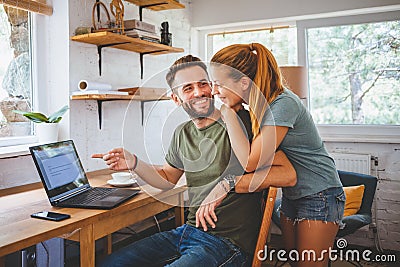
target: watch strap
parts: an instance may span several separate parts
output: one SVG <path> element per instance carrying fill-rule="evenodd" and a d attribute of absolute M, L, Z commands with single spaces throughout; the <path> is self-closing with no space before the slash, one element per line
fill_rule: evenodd
<path fill-rule="evenodd" d="M 223 178 L 229 185 L 230 192 L 231 191 L 235 189 L 236 177 L 235 175 L 229 174 L 223 177 L 225 178 Z"/>

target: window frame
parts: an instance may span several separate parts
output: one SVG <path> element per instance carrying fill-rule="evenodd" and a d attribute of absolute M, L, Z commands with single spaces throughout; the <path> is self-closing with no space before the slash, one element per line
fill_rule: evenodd
<path fill-rule="evenodd" d="M 36 109 L 37 97 L 37 88 L 35 84 L 37 69 L 38 65 L 35 58 L 37 58 L 35 48 L 37 47 L 37 43 L 38 39 L 36 37 L 34 33 L 35 21 L 35 14 L 31 12 L 28 12 L 28 17 L 30 28 L 29 26 L 30 42 L 29 46 L 31 57 L 31 76 L 30 78 L 32 99 L 33 108 Z M 4 148 L 14 146 L 36 143 L 39 140 L 35 134 L 35 130 L 33 127 L 34 134 L 29 136 L 16 136 L 5 137 L 0 139 L 0 148 Z"/>
<path fill-rule="evenodd" d="M 321 136 L 324 141 L 335 142 L 355 142 L 378 143 L 400 143 L 400 125 L 357 125 L 317 124 Z M 399 20 L 399 15 L 400 11 L 379 12 L 370 14 L 366 14 L 345 16 L 325 18 L 314 19 L 297 21 L 298 37 L 299 64 L 304 65 L 308 67 L 307 56 L 307 37 L 306 35 L 307 29 L 312 28 L 336 26 L 355 24 L 369 23 Z"/>
<path fill-rule="evenodd" d="M 199 51 L 199 56 L 207 61 L 211 58 L 212 43 L 208 37 L 208 34 L 217 32 L 252 29 L 281 25 L 296 25 L 297 31 L 297 39 L 298 65 L 308 66 L 307 57 L 307 47 L 306 30 L 310 28 L 334 26 L 363 23 L 379 22 L 399 19 L 400 10 L 394 10 L 390 11 L 377 9 L 364 10 L 364 14 L 348 15 L 349 13 L 344 15 L 337 13 L 329 16 L 317 15 L 312 19 L 293 19 L 287 18 L 284 20 L 277 19 L 260 22 L 251 22 L 232 25 L 222 25 L 213 27 L 197 28 L 197 31 L 192 31 L 192 37 L 193 41 L 191 47 L 195 51 Z M 400 143 L 400 125 L 322 125 L 318 124 L 317 127 L 323 140 L 329 142 L 348 142 L 383 143 Z M 308 97 L 307 101 L 311 101 Z"/>
<path fill-rule="evenodd" d="M 192 40 L 191 48 L 195 51 L 199 51 L 199 56 L 207 62 L 212 58 L 212 53 L 213 49 L 212 44 L 212 36 L 209 36 L 209 34 L 221 33 L 222 32 L 243 31 L 249 30 L 247 31 L 255 30 L 263 28 L 277 28 L 277 30 L 281 26 L 285 26 L 296 27 L 296 23 L 294 20 L 280 19 L 275 19 L 271 20 L 268 20 L 251 22 L 222 25 L 220 25 L 213 27 L 199 27 L 192 31 Z"/>
<path fill-rule="evenodd" d="M 43 83 L 40 79 L 44 79 L 46 62 L 45 50 L 43 47 L 46 43 L 46 24 L 44 19 L 38 14 L 30 12 L 29 16 L 31 41 L 30 45 L 31 53 L 31 81 L 33 110 L 44 110 L 47 106 L 47 100 L 44 89 L 39 92 L 39 88 L 43 87 Z M 29 154 L 29 150 L 28 147 L 39 142 L 35 129 L 35 124 L 33 124 L 34 129 L 34 134 L 30 136 L 10 137 L 5 137 L 0 140 L 0 158 Z"/>

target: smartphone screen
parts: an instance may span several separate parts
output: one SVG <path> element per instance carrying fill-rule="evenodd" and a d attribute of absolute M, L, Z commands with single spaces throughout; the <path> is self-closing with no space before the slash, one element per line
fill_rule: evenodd
<path fill-rule="evenodd" d="M 56 213 L 56 212 L 43 211 L 41 212 L 35 213 L 31 215 L 32 218 L 36 218 L 49 220 L 56 221 L 60 221 L 71 217 L 70 216 L 69 214 Z"/>

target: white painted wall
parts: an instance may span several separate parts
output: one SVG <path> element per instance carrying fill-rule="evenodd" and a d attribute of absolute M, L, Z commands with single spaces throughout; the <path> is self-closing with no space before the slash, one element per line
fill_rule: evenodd
<path fill-rule="evenodd" d="M 243 22 L 271 19 L 279 19 L 291 17 L 304 16 L 315 14 L 327 13 L 375 7 L 383 7 L 391 5 L 396 5 L 400 4 L 400 0 L 365 0 L 361 1 L 357 0 L 338 0 L 334 1 L 324 0 L 303 0 L 299 1 L 293 0 L 283 0 L 279 1 L 267 0 L 234 1 L 228 0 L 193 0 L 192 3 L 193 12 L 191 18 L 192 27 L 203 27 L 222 24 L 229 24 L 234 23 L 243 24 Z"/>
<path fill-rule="evenodd" d="M 58 110 L 63 106 L 68 104 L 69 93 L 66 89 L 69 82 L 69 74 L 68 70 L 69 62 L 69 40 L 68 17 L 68 1 L 55 1 L 52 5 L 54 11 L 53 16 L 46 16 L 36 15 L 37 22 L 36 25 L 37 38 L 39 43 L 36 48 L 40 50 L 37 55 L 36 61 L 37 65 L 37 75 L 36 86 L 38 93 L 38 105 L 39 109 L 46 114 L 50 114 Z M 60 139 L 68 138 L 69 134 L 69 113 L 66 113 L 60 123 Z M 47 39 L 47 43 L 42 41 Z"/>
<path fill-rule="evenodd" d="M 70 134 L 79 149 L 80 155 L 86 170 L 93 170 L 107 167 L 101 160 L 90 159 L 90 154 L 106 152 L 111 148 L 123 146 L 130 151 L 135 153 L 142 159 L 149 160 L 153 163 L 160 164 L 164 163 L 164 156 L 163 147 L 168 147 L 170 135 L 177 123 L 183 121 L 187 117 L 182 115 L 178 118 L 169 121 L 168 125 L 164 127 L 164 121 L 168 118 L 168 114 L 175 109 L 175 105 L 172 101 L 152 102 L 145 103 L 144 113 L 145 117 L 145 125 L 141 126 L 141 117 L 140 102 L 119 101 L 103 102 L 103 121 L 101 130 L 99 129 L 97 101 L 70 101 L 70 125 L 71 129 Z M 190 52 L 190 30 L 189 17 L 190 9 L 188 5 L 185 9 L 157 12 L 149 10 L 143 10 L 143 21 L 154 24 L 158 29 L 163 21 L 168 21 L 173 37 L 173 46 L 184 48 L 185 53 L 170 54 L 153 56 L 149 55 L 144 55 L 144 79 L 140 80 L 139 54 L 111 48 L 103 48 L 102 76 L 98 72 L 98 58 L 96 46 L 74 42 L 70 42 L 69 88 L 70 92 L 77 90 L 77 84 L 81 79 L 109 83 L 115 88 L 120 88 L 140 86 L 151 86 L 167 88 L 165 80 L 165 70 L 178 58 Z M 70 36 L 76 27 L 84 25 L 91 25 L 91 16 L 92 2 L 82 1 L 70 1 L 69 17 L 70 21 Z M 125 2 L 125 19 L 138 19 L 138 6 Z M 162 140 L 162 132 L 166 138 Z M 151 117 L 148 116 L 151 111 Z"/>

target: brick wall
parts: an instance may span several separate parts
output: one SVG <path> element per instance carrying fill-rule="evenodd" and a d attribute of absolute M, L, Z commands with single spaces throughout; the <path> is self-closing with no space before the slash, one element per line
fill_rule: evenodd
<path fill-rule="evenodd" d="M 383 249 L 399 250 L 400 246 L 400 156 L 400 145 L 396 144 L 355 143 L 339 143 L 327 142 L 326 145 L 329 152 L 342 152 L 366 154 L 370 154 L 378 158 L 378 166 L 372 166 L 371 174 L 378 177 L 378 182 L 375 200 L 373 207 L 373 222 L 377 222 L 378 232 Z M 346 237 L 349 243 L 365 246 L 369 246 L 374 247 L 374 235 L 372 229 L 364 227 L 352 235 Z"/>

